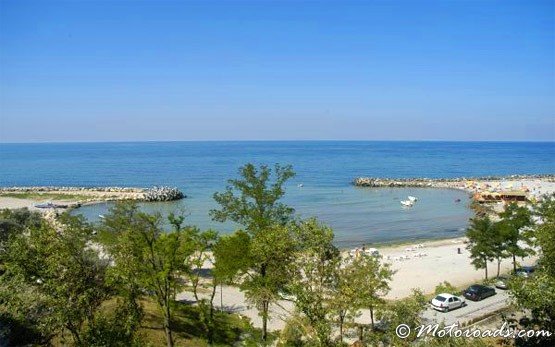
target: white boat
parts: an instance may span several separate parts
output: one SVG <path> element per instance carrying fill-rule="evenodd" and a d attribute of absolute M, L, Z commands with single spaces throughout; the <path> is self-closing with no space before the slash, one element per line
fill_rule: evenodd
<path fill-rule="evenodd" d="M 400 201 L 401 204 L 406 207 L 412 207 L 414 203 L 412 201 L 408 200 L 404 200 Z"/>
<path fill-rule="evenodd" d="M 297 187 L 302 188 L 304 185 L 302 183 L 297 185 L 299 186 Z"/>
<path fill-rule="evenodd" d="M 419 199 L 418 198 L 413 196 L 408 196 L 408 200 L 409 200 L 414 203 L 415 202 Z"/>
<path fill-rule="evenodd" d="M 106 218 L 105 217 L 104 215 L 100 214 L 97 216 L 102 219 Z"/>

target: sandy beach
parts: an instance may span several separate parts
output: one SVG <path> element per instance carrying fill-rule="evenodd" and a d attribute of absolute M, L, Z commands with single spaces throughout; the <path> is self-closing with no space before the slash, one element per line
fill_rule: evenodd
<path fill-rule="evenodd" d="M 37 200 L 26 199 L 7 197 L 0 197 L 0 209 L 11 209 L 28 208 L 32 210 L 36 209 L 38 209 L 33 206 L 36 204 L 40 202 Z"/>

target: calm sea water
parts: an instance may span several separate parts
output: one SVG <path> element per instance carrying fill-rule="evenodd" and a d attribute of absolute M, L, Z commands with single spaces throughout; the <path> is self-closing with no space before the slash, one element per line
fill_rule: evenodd
<path fill-rule="evenodd" d="M 158 204 L 145 204 L 144 209 L 166 212 L 176 209 L 186 211 L 190 223 L 227 232 L 237 226 L 212 222 L 208 216 L 208 211 L 215 206 L 212 197 L 213 193 L 224 189 L 227 179 L 236 177 L 238 167 L 248 162 L 271 164 L 292 164 L 297 176 L 288 183 L 286 200 L 302 217 L 315 216 L 334 227 L 339 246 L 350 246 L 365 243 L 458 236 L 463 233 L 472 212 L 467 208 L 468 196 L 461 191 L 426 189 L 366 189 L 352 187 L 351 180 L 358 176 L 405 177 L 449 177 L 493 175 L 555 173 L 555 143 L 390 142 L 156 142 L 122 143 L 21 144 L 0 144 L 0 186 L 49 185 L 84 186 L 137 186 L 146 187 L 157 185 L 177 186 L 187 194 L 188 198 L 179 202 Z M 110 204 L 101 204 L 76 210 L 92 220 L 105 213 Z M 420 200 L 412 209 L 402 209 L 399 201 L 408 195 L 418 196 Z M 461 203 L 454 202 L 458 198 L 462 199 Z"/>

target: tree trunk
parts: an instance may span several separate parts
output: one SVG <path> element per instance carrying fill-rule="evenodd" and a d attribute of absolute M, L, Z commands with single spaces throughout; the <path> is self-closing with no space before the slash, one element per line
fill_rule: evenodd
<path fill-rule="evenodd" d="M 197 278 L 197 280 L 193 279 L 192 282 L 193 292 L 195 300 L 198 304 L 199 300 L 198 294 L 197 290 L 198 284 L 199 283 Z"/>
<path fill-rule="evenodd" d="M 267 326 L 268 308 L 268 303 L 265 299 L 263 302 L 263 312 L 262 316 L 263 324 L 262 328 L 263 330 L 262 338 L 265 342 L 267 339 Z"/>
<path fill-rule="evenodd" d="M 339 328 L 340 340 L 341 346 L 343 343 L 343 332 L 344 316 L 341 312 L 339 315 Z"/>
<path fill-rule="evenodd" d="M 516 256 L 513 252 L 512 256 L 513 260 L 513 268 L 515 274 L 516 272 Z"/>
<path fill-rule="evenodd" d="M 267 341 L 267 329 L 268 309 L 269 304 L 268 300 L 262 300 L 262 315 L 263 325 L 262 330 L 263 328 L 262 337 L 263 341 Z M 263 279 L 267 278 L 266 277 L 266 264 L 263 263 L 260 268 L 260 274 Z"/>
<path fill-rule="evenodd" d="M 69 324 L 68 323 L 67 328 L 70 332 L 72 336 L 75 346 L 82 346 L 82 343 L 80 335 L 76 327 L 71 324 Z"/>
<path fill-rule="evenodd" d="M 207 325 L 208 329 L 208 342 L 210 346 L 211 344 L 212 346 L 213 342 L 214 312 L 214 299 L 216 292 L 217 284 L 215 283 L 214 282 L 210 299 L 210 306 L 209 321 Z"/>
<path fill-rule="evenodd" d="M 171 315 L 169 305 L 166 305 L 164 309 L 164 327 L 167 344 L 167 347 L 173 347 L 174 345 L 172 333 L 170 323 L 170 319 Z"/>
<path fill-rule="evenodd" d="M 374 329 L 374 321 L 373 306 L 370 306 L 370 311 L 371 325 L 373 331 Z"/>
<path fill-rule="evenodd" d="M 217 284 L 213 284 L 212 293 L 211 292 L 210 303 L 210 318 L 211 322 L 213 320 L 214 308 L 214 299 L 216 292 Z"/>
<path fill-rule="evenodd" d="M 501 276 L 500 275 L 500 268 L 501 260 L 502 259 L 498 258 L 497 269 L 497 277 Z"/>
<path fill-rule="evenodd" d="M 484 259 L 485 267 L 485 278 L 487 281 L 488 277 L 488 266 L 487 259 Z"/>

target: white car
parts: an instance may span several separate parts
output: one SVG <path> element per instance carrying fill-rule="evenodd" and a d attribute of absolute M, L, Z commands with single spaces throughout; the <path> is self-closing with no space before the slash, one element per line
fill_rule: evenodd
<path fill-rule="evenodd" d="M 466 304 L 465 300 L 451 294 L 443 293 L 436 296 L 431 302 L 432 308 L 443 312 L 447 312 L 453 309 L 459 308 L 465 306 Z"/>

